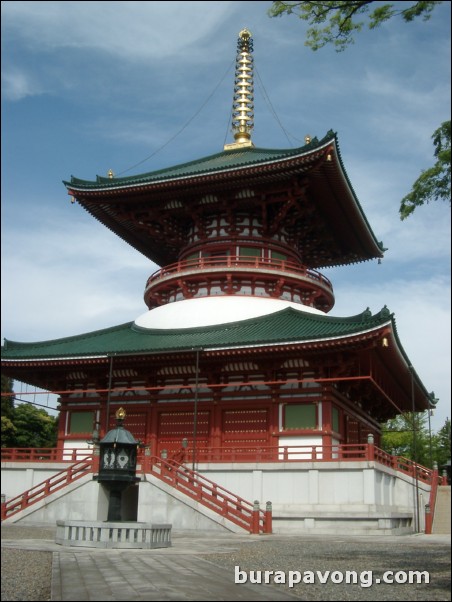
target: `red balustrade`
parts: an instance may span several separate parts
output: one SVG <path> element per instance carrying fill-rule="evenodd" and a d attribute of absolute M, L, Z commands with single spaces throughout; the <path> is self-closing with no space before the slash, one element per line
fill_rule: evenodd
<path fill-rule="evenodd" d="M 149 278 L 146 284 L 146 289 L 153 283 L 162 279 L 173 276 L 180 273 L 215 269 L 232 268 L 240 268 L 276 271 L 285 273 L 288 275 L 292 274 L 320 284 L 331 293 L 333 289 L 330 280 L 317 271 L 308 268 L 299 263 L 273 258 L 269 258 L 238 256 L 232 256 L 213 257 L 204 257 L 177 262 L 164 267 L 153 273 Z"/>
<path fill-rule="evenodd" d="M 25 509 L 82 477 L 87 474 L 92 472 L 95 467 L 95 463 L 93 457 L 88 457 L 73 464 L 66 469 L 56 474 L 18 496 L 9 500 L 1 504 L 1 519 L 4 520 Z"/>
<path fill-rule="evenodd" d="M 428 506 L 429 507 L 429 511 L 426 510 L 425 517 L 425 534 L 431 534 L 432 530 L 434 515 L 436 507 L 436 502 L 437 494 L 439 483 L 439 476 L 437 468 L 436 470 L 433 470 L 432 476 L 431 487 Z"/>
<path fill-rule="evenodd" d="M 1 462 L 31 462 L 35 463 L 44 462 L 63 462 L 72 463 L 90 456 L 91 458 L 93 450 L 85 448 L 1 448 Z"/>
<path fill-rule="evenodd" d="M 151 474 L 191 498 L 253 534 L 264 533 L 271 533 L 271 521 L 268 516 L 255 505 L 231 492 L 197 472 L 173 460 L 167 461 L 157 457 L 143 455 L 141 467 L 142 472 Z"/>
<path fill-rule="evenodd" d="M 271 533 L 271 510 L 262 511 L 250 502 L 236 495 L 197 472 L 190 469 L 182 462 L 193 463 L 247 462 L 251 463 L 268 462 L 315 462 L 374 461 L 431 485 L 432 489 L 430 500 L 431 516 L 428 521 L 432 520 L 438 482 L 438 473 L 417 464 L 411 460 L 401 457 L 392 456 L 371 444 L 346 444 L 326 446 L 317 445 L 301 446 L 278 446 L 254 448 L 200 448 L 196 450 L 196 458 L 193 458 L 193 450 L 185 449 L 177 451 L 173 458 L 167 461 L 155 456 L 150 456 L 140 448 L 138 472 L 150 473 L 179 491 L 252 533 Z M 67 468 L 18 496 L 2 504 L 1 516 L 3 520 L 30 506 L 87 474 L 98 470 L 98 456 L 92 455 L 92 450 L 83 449 L 31 448 L 21 449 L 1 448 L 1 460 L 5 462 L 35 462 L 39 463 L 78 460 Z M 427 521 L 426 532 L 432 527 Z"/>

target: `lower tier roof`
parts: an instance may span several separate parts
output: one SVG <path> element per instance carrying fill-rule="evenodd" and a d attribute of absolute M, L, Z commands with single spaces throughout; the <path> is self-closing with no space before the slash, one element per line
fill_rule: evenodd
<path fill-rule="evenodd" d="M 302 343 L 320 344 L 368 333 L 387 325 L 395 330 L 392 316 L 386 308 L 373 316 L 369 310 L 352 317 L 335 317 L 310 313 L 289 307 L 277 312 L 240 321 L 190 328 L 165 329 L 143 328 L 132 322 L 100 330 L 69 337 L 40 342 L 18 342 L 7 340 L 2 348 L 2 361 L 60 359 L 120 355 L 183 351 L 199 348 L 206 350 L 225 350 L 233 348 L 267 346 Z"/>
<path fill-rule="evenodd" d="M 374 315 L 368 309 L 352 317 L 334 317 L 287 307 L 279 311 L 234 322 L 187 328 L 158 329 L 140 327 L 134 322 L 69 337 L 34 343 L 5 340 L 1 356 L 3 375 L 45 389 L 55 391 L 50 383 L 64 385 L 65 375 L 76 369 L 94 369 L 94 365 L 103 366 L 102 374 L 108 374 L 108 366 L 114 357 L 116 365 L 122 362 L 135 365 L 145 374 L 156 361 L 168 365 L 181 363 L 180 355 L 202 352 L 204 358 L 221 362 L 233 357 L 246 355 L 258 361 L 259 356 L 267 362 L 277 362 L 283 357 L 301 357 L 318 366 L 332 357 L 354 358 L 355 372 L 365 368 L 385 404 L 391 404 L 401 411 L 423 411 L 432 406 L 432 398 L 414 370 L 398 338 L 394 318 L 386 307 Z M 384 381 L 394 384 L 389 389 Z"/>

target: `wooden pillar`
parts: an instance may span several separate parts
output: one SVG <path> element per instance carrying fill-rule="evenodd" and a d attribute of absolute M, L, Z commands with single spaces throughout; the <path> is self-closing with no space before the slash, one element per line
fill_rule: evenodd
<path fill-rule="evenodd" d="M 105 430 L 105 425 L 107 424 L 106 413 L 106 402 L 105 398 L 100 398 L 99 403 L 99 420 L 100 424 L 99 431 L 99 436 L 101 439 L 106 435 L 108 431 Z"/>
<path fill-rule="evenodd" d="M 64 443 L 66 436 L 66 424 L 68 413 L 66 402 L 60 397 L 58 401 L 61 407 L 60 407 L 58 424 L 57 443 L 57 448 L 60 449 L 64 448 Z"/>
<path fill-rule="evenodd" d="M 211 415 L 210 442 L 210 447 L 214 449 L 216 453 L 219 452 L 222 445 L 222 431 L 221 426 L 222 418 L 221 395 L 221 390 L 216 389 L 213 393 L 214 402 L 212 411 Z M 214 454 L 213 458 L 215 458 L 215 454 Z"/>
<path fill-rule="evenodd" d="M 265 527 L 264 532 L 267 534 L 272 534 L 272 504 L 270 501 L 266 502 L 265 519 Z"/>
<path fill-rule="evenodd" d="M 279 432 L 279 388 L 274 387 L 272 390 L 271 397 L 272 395 L 272 402 L 270 407 L 269 426 L 269 435 L 275 434 Z M 272 442 L 271 436 L 268 441 Z"/>
<path fill-rule="evenodd" d="M 332 459 L 332 409 L 331 392 L 329 386 L 324 386 L 322 393 L 322 424 L 321 426 L 322 432 L 323 458 L 326 459 Z"/>
<path fill-rule="evenodd" d="M 278 438 L 271 436 L 274 434 L 278 435 L 279 431 L 279 423 L 280 401 L 280 387 L 272 389 L 272 402 L 269 410 L 270 414 L 269 421 L 268 444 L 270 447 L 275 448 L 275 452 L 271 452 L 275 454 L 274 458 L 275 462 L 278 458 L 278 451 L 277 447 L 279 442 Z"/>
<path fill-rule="evenodd" d="M 152 409 L 154 404 L 151 400 L 146 412 L 145 425 L 145 432 L 144 445 L 149 448 L 150 442 L 150 437 L 152 429 Z"/>
<path fill-rule="evenodd" d="M 149 414 L 148 442 L 150 450 L 150 456 L 157 456 L 158 448 L 158 420 L 157 403 L 153 401 Z"/>
<path fill-rule="evenodd" d="M 253 506 L 252 518 L 251 525 L 251 533 L 254 534 L 259 534 L 260 530 L 259 528 L 260 516 L 260 505 L 258 500 L 255 500 Z"/>

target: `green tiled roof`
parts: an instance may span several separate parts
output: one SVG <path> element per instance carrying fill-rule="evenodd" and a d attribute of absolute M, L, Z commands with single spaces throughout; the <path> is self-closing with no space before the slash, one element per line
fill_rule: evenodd
<path fill-rule="evenodd" d="M 231 323 L 202 327 L 170 330 L 146 329 L 138 327 L 132 322 L 76 336 L 35 343 L 23 343 L 6 340 L 2 350 L 2 360 L 27 360 L 52 359 L 76 357 L 96 357 L 114 354 L 122 355 L 142 353 L 173 352 L 201 348 L 205 350 L 235 347 L 265 345 L 315 341 L 344 337 L 369 331 L 392 321 L 391 313 L 385 308 L 373 316 L 368 310 L 356 316 L 348 317 L 334 317 L 309 313 L 287 308 L 273 314 Z"/>
<path fill-rule="evenodd" d="M 180 232 L 181 225 L 193 221 L 193 199 L 203 211 L 203 194 L 215 195 L 222 190 L 217 200 L 220 205 L 226 185 L 236 197 L 243 187 L 253 187 L 256 182 L 288 183 L 293 176 L 308 175 L 311 188 L 311 206 L 316 212 L 317 235 L 311 234 L 317 242 L 311 244 L 309 236 L 298 241 L 298 252 L 310 267 L 316 268 L 353 263 L 383 256 L 385 249 L 373 232 L 350 182 L 343 164 L 336 134 L 330 130 L 321 141 L 314 137 L 309 144 L 293 149 L 244 148 L 225 151 L 182 164 L 146 173 L 125 177 L 98 177 L 94 182 L 74 177 L 64 183 L 71 197 L 105 226 L 158 265 L 166 265 L 178 261 L 181 251 L 188 241 Z M 328 241 L 328 251 L 319 248 L 318 240 L 323 237 Z M 294 209 L 295 219 L 303 221 L 303 214 Z M 141 223 L 141 213 L 148 217 Z M 246 198 L 239 202 L 248 202 Z"/>
<path fill-rule="evenodd" d="M 308 144 L 302 147 L 293 149 L 281 149 L 249 148 L 225 151 L 186 163 L 155 171 L 127 177 L 107 177 L 97 176 L 96 181 L 92 181 L 71 177 L 71 181 L 63 183 L 70 189 L 74 188 L 79 190 L 104 189 L 129 186 L 175 179 L 218 172 L 226 170 L 262 164 L 286 159 L 310 153 L 331 143 L 336 143 L 336 134 L 330 130 L 320 142 L 316 137 Z"/>

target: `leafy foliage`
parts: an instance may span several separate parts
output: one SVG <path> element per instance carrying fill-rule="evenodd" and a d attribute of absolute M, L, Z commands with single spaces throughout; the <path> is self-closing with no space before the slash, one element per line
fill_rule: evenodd
<path fill-rule="evenodd" d="M 1 415 L 1 447 L 14 447 L 16 439 L 16 429 L 12 421 L 8 417 Z"/>
<path fill-rule="evenodd" d="M 305 45 L 314 50 L 321 48 L 327 44 L 333 44 L 338 52 L 345 50 L 348 45 L 354 43 L 353 34 L 360 32 L 366 23 L 358 18 L 365 16 L 368 20 L 368 29 L 374 29 L 386 21 L 396 16 L 400 16 L 407 22 L 411 22 L 417 17 L 422 17 L 424 21 L 430 19 L 430 14 L 437 4 L 442 3 L 437 1 L 421 1 L 412 3 L 402 2 L 402 6 L 409 5 L 402 9 L 396 9 L 394 3 L 388 3 L 378 6 L 370 12 L 370 5 L 374 4 L 374 0 L 366 1 L 351 0 L 347 1 L 314 1 L 296 2 L 274 1 L 268 12 L 271 17 L 280 16 L 284 14 L 295 14 L 312 26 L 307 30 Z M 320 27 L 326 23 L 325 27 Z"/>
<path fill-rule="evenodd" d="M 384 425 L 381 445 L 384 450 L 393 455 L 402 456 L 406 458 L 414 460 L 425 466 L 430 466 L 429 451 L 429 435 L 426 414 L 409 412 L 398 416 L 390 420 Z"/>
<path fill-rule="evenodd" d="M 428 413 L 406 413 L 388 421 L 383 426 L 383 433 L 381 443 L 382 449 L 391 454 L 401 456 L 415 461 L 424 466 L 432 468 L 433 462 L 437 462 L 439 467 L 443 466 L 450 457 L 450 450 L 451 444 L 450 440 L 451 430 L 450 420 L 446 419 L 444 426 L 435 434 L 430 433 L 428 426 Z"/>
<path fill-rule="evenodd" d="M 319 1 L 289 2 L 277 0 L 273 2 L 268 12 L 271 17 L 294 14 L 311 25 L 307 31 L 305 45 L 316 51 L 328 44 L 332 44 L 337 52 L 341 52 L 354 42 L 353 34 L 361 32 L 366 22 L 369 29 L 373 29 L 392 18 L 400 15 L 407 23 L 420 16 L 425 21 L 429 19 L 433 10 L 442 1 L 425 1 L 397 3 L 398 7 L 393 3 L 377 4 L 372 0 Z M 445 121 L 433 134 L 436 162 L 434 166 L 422 172 L 413 185 L 411 192 L 402 199 L 399 210 L 400 216 L 402 220 L 409 216 L 417 207 L 433 200 L 450 200 L 451 171 L 450 132 L 450 121 Z"/>
<path fill-rule="evenodd" d="M 444 467 L 447 461 L 451 459 L 451 423 L 450 419 L 446 419 L 445 423 L 441 429 L 434 435 L 433 440 L 433 444 L 435 452 L 434 458 L 437 462 L 439 467 Z"/>
<path fill-rule="evenodd" d="M 6 395 L 1 397 L 1 417 L 11 418 L 13 414 L 14 410 L 14 396 L 12 395 Z M 1 374 L 1 392 L 4 393 L 12 393 L 13 389 L 13 383 L 11 379 Z"/>
<path fill-rule="evenodd" d="M 451 201 L 451 122 L 450 120 L 443 123 L 434 133 L 432 137 L 435 148 L 434 155 L 437 159 L 436 163 L 429 169 L 423 171 L 419 177 L 414 183 L 411 192 L 402 199 L 399 212 L 402 220 L 412 214 L 416 207 L 428 203 L 433 200 L 438 200 Z"/>
<path fill-rule="evenodd" d="M 55 418 L 51 416 L 43 409 L 38 409 L 27 403 L 18 406 L 15 410 L 14 421 L 14 425 L 16 429 L 15 444 L 16 447 L 54 447 L 56 443 L 56 428 L 57 422 Z"/>
<path fill-rule="evenodd" d="M 31 404 L 27 403 L 21 404 L 15 407 L 14 403 L 13 384 L 12 380 L 2 375 L 1 385 L 2 389 L 2 393 L 10 393 L 12 395 L 2 396 L 1 429 L 2 442 L 1 443 L 2 447 L 55 447 L 57 439 L 57 431 L 58 419 L 49 415 L 44 409 L 38 409 Z"/>

